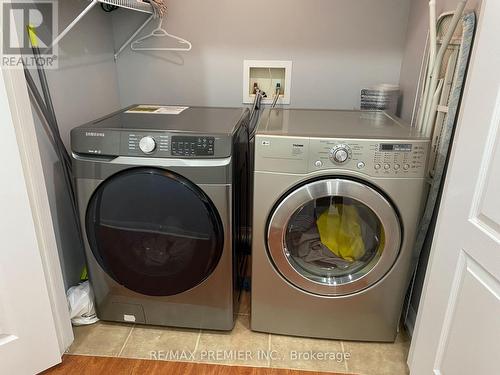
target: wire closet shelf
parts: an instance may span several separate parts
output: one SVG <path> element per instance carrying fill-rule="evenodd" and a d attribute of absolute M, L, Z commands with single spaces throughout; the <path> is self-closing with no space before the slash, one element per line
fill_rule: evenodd
<path fill-rule="evenodd" d="M 96 0 L 100 3 L 106 4 L 128 9 L 142 12 L 147 13 L 153 13 L 153 9 L 150 3 L 139 0 Z"/>
<path fill-rule="evenodd" d="M 140 0 L 90 0 L 90 4 L 55 38 L 51 46 L 57 45 L 75 26 L 78 22 L 98 4 L 105 4 L 115 6 L 117 7 L 149 14 L 151 15 L 148 19 L 119 50 L 115 54 L 115 61 L 118 56 L 123 50 L 125 45 L 129 43 L 131 39 L 137 35 L 152 19 L 154 16 L 154 10 L 151 4 L 148 2 Z"/>

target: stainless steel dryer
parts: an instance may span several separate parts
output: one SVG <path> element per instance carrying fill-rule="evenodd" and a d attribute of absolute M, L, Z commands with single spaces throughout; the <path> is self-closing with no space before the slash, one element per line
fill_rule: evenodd
<path fill-rule="evenodd" d="M 251 326 L 254 330 L 281 334 L 350 340 L 393 341 L 396 335 L 404 298 L 415 260 L 412 252 L 417 226 L 427 191 L 425 177 L 429 140 L 410 127 L 382 112 L 358 111 L 269 110 L 263 114 L 257 129 L 255 144 L 254 200 Z"/>
<path fill-rule="evenodd" d="M 217 108 L 190 108 L 179 114 L 131 113 L 129 108 L 73 130 L 71 136 L 77 192 L 90 280 L 94 290 L 98 317 L 103 320 L 184 327 L 229 330 L 233 328 L 237 290 L 240 253 L 248 224 L 245 195 L 247 158 L 248 110 Z"/>

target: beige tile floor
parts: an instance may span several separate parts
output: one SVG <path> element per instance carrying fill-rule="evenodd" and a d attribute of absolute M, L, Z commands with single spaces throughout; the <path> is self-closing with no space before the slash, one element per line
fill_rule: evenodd
<path fill-rule="evenodd" d="M 171 360 L 246 366 L 283 368 L 367 375 L 408 375 L 406 361 L 410 341 L 404 332 L 400 333 L 395 343 L 391 344 L 351 342 L 290 337 L 253 332 L 249 328 L 249 317 L 250 305 L 249 296 L 246 292 L 242 298 L 237 321 L 234 330 L 229 333 L 200 330 L 191 330 L 100 322 L 91 326 L 74 328 L 75 340 L 68 353 L 72 354 L 147 359 Z M 327 353 L 331 357 L 319 359 L 310 359 L 310 353 Z"/>

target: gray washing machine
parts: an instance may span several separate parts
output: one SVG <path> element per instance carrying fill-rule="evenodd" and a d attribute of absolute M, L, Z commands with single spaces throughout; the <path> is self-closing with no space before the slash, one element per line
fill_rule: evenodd
<path fill-rule="evenodd" d="M 253 330 L 291 335 L 349 340 L 393 341 L 396 336 L 404 298 L 415 262 L 413 250 L 417 227 L 424 204 L 427 191 L 425 178 L 430 139 L 383 112 L 357 111 L 277 110 L 263 112 L 255 137 L 254 209 L 253 213 L 251 326 Z"/>
<path fill-rule="evenodd" d="M 98 317 L 103 320 L 169 326 L 223 330 L 232 330 L 238 296 L 239 272 L 249 224 L 245 193 L 248 159 L 248 110 L 238 109 L 192 107 L 178 114 L 129 113 L 128 108 L 73 130 L 71 136 L 75 178 L 90 281 L 94 290 Z"/>

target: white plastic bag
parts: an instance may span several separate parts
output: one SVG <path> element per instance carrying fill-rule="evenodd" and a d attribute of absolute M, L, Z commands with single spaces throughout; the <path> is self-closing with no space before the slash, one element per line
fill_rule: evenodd
<path fill-rule="evenodd" d="M 77 326 L 94 324 L 99 320 L 96 315 L 94 305 L 94 297 L 88 280 L 76 286 L 70 288 L 67 292 L 67 297 L 71 320 L 73 325 Z"/>

